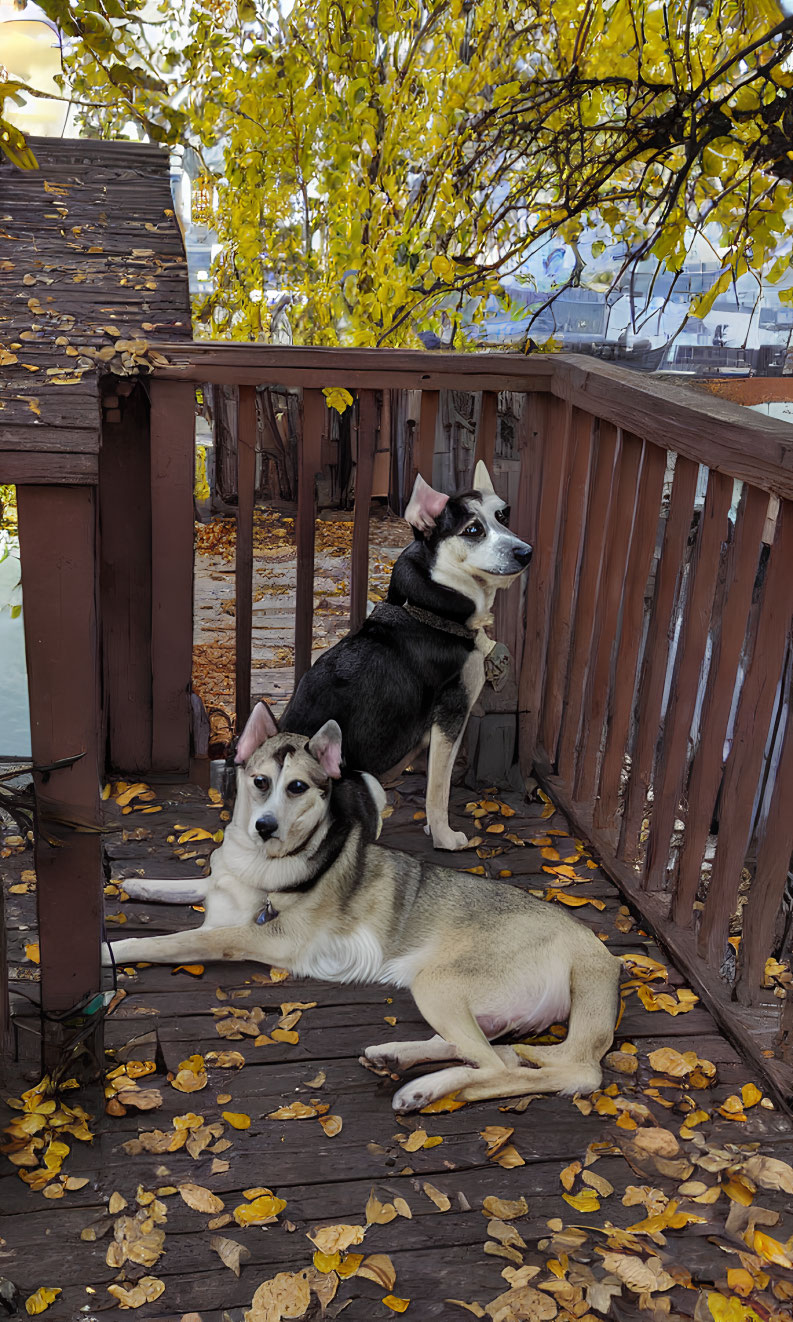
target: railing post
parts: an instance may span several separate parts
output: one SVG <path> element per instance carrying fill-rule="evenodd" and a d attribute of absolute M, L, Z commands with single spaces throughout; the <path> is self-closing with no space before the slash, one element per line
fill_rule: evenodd
<path fill-rule="evenodd" d="M 189 771 L 190 745 L 190 690 L 192 666 L 194 519 L 193 496 L 195 456 L 195 386 L 156 378 L 151 383 L 151 489 L 152 543 L 152 686 L 153 690 L 152 771 L 181 775 Z"/>
<path fill-rule="evenodd" d="M 326 415 L 326 402 L 321 390 L 308 388 L 303 391 L 302 412 L 302 433 L 300 445 L 298 469 L 298 501 L 296 530 L 297 542 L 297 566 L 295 644 L 295 687 L 311 664 L 316 500 L 316 475 L 321 466 L 321 444 Z"/>
<path fill-rule="evenodd" d="M 419 432 L 414 453 L 414 469 L 432 486 L 433 476 L 433 465 L 439 401 L 439 390 L 422 390 L 419 425 Z"/>
<path fill-rule="evenodd" d="M 482 396 L 480 413 L 477 431 L 474 459 L 474 469 L 479 461 L 483 461 L 491 476 L 495 455 L 498 425 L 498 391 L 483 391 Z"/>
<path fill-rule="evenodd" d="M 103 920 L 103 884 L 100 835 L 101 711 L 97 603 L 96 496 L 94 487 L 21 486 L 17 487 L 32 749 L 38 823 L 35 844 L 42 1008 L 46 1015 L 56 1015 L 74 1007 L 101 988 L 100 952 Z M 58 1061 L 62 1038 L 60 1024 L 44 1018 L 43 1067 L 47 1070 Z M 75 758 L 59 768 L 61 760 Z"/>
<path fill-rule="evenodd" d="M 376 446 L 377 442 L 377 399 L 374 391 L 360 391 L 358 399 L 357 455 L 355 477 L 355 501 L 350 580 L 350 630 L 357 630 L 365 618 L 368 592 L 369 566 L 369 520 Z"/>
<path fill-rule="evenodd" d="M 235 701 L 237 733 L 241 732 L 250 713 L 251 701 L 253 557 L 253 527 L 257 428 L 256 409 L 256 387 L 242 385 L 239 389 L 237 454 L 237 501 L 235 569 Z"/>

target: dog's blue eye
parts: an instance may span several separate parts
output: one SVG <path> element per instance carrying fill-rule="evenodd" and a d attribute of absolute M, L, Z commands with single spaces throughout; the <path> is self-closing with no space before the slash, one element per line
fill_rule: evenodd
<path fill-rule="evenodd" d="M 509 526 L 510 513 L 511 511 L 509 505 L 496 511 L 495 516 L 498 522 L 505 526 Z"/>
<path fill-rule="evenodd" d="M 255 787 L 259 790 L 264 792 L 270 789 L 270 781 L 268 777 L 264 776 L 256 776 L 253 781 Z"/>
<path fill-rule="evenodd" d="M 294 795 L 300 795 L 306 792 L 309 788 L 307 784 L 298 780 L 296 780 L 289 783 L 287 787 L 287 793 Z"/>
<path fill-rule="evenodd" d="M 479 521 L 474 521 L 463 529 L 462 535 L 470 538 L 478 537 L 484 534 L 484 529 L 482 525 Z"/>

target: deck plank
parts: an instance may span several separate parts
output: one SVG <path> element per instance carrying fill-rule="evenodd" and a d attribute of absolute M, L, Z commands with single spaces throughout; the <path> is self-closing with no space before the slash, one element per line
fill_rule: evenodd
<path fill-rule="evenodd" d="M 509 1111 L 509 1101 L 472 1104 L 456 1112 L 398 1119 L 390 1107 L 396 1081 L 360 1067 L 359 1052 L 372 1041 L 427 1033 L 408 993 L 383 986 L 344 986 L 294 978 L 274 983 L 264 965 L 211 966 L 198 978 L 163 967 L 121 968 L 117 982 L 126 994 L 105 1027 L 109 1064 L 129 1052 L 159 1061 L 161 1069 L 140 1082 L 159 1089 L 163 1100 L 156 1110 L 98 1117 L 93 1144 L 74 1143 L 63 1170 L 89 1182 L 52 1203 L 23 1183 L 5 1157 L 0 1158 L 0 1272 L 17 1282 L 25 1298 L 43 1283 L 63 1291 L 47 1313 L 56 1322 L 69 1322 L 85 1308 L 120 1318 L 106 1286 L 150 1274 L 165 1282 L 164 1294 L 138 1313 L 155 1322 L 198 1311 L 203 1322 L 241 1322 L 258 1285 L 278 1273 L 309 1267 L 313 1248 L 305 1233 L 324 1223 L 366 1224 L 365 1207 L 372 1188 L 382 1202 L 404 1197 L 414 1215 L 367 1228 L 363 1251 L 389 1254 L 397 1274 L 395 1295 L 410 1299 L 408 1318 L 445 1320 L 467 1316 L 450 1298 L 486 1304 L 509 1286 L 501 1272 L 512 1264 L 486 1250 L 488 1218 L 481 1210 L 484 1197 L 527 1198 L 528 1212 L 514 1223 L 526 1244 L 521 1256 L 547 1279 L 549 1223 L 631 1226 L 644 1210 L 621 1202 L 627 1186 L 645 1183 L 612 1145 L 592 1168 L 616 1189 L 597 1214 L 575 1213 L 563 1199 L 559 1173 L 570 1161 L 583 1161 L 590 1144 L 621 1141 L 613 1117 L 582 1113 L 570 1098 L 536 1097 L 524 1112 Z M 695 1051 L 718 1068 L 714 1088 L 692 1094 L 712 1117 L 700 1129 L 709 1147 L 749 1145 L 784 1159 L 792 1139 L 790 1122 L 780 1111 L 753 1106 L 740 1126 L 718 1114 L 718 1107 L 752 1078 L 750 1071 L 701 1005 L 677 1017 L 645 1010 L 631 990 L 615 1042 L 636 1045 L 640 1069 L 632 1079 L 606 1070 L 603 1086 L 615 1084 L 621 1097 L 647 1105 L 652 1124 L 679 1133 L 683 1089 L 659 1090 L 674 1106 L 668 1110 L 644 1092 L 654 1074 L 647 1055 L 663 1046 Z M 179 828 L 199 825 L 215 832 L 221 813 L 194 785 L 155 785 L 157 814 L 121 813 L 111 799 L 106 847 L 112 881 L 106 904 L 110 935 L 170 931 L 201 920 L 199 912 L 125 901 L 117 891 L 127 875 L 191 876 L 208 849 L 185 861 L 177 856 Z M 112 1232 L 107 1200 L 118 1191 L 134 1211 L 136 1190 L 175 1187 L 187 1180 L 212 1190 L 231 1214 L 251 1187 L 273 1188 L 288 1204 L 276 1224 L 265 1228 L 228 1225 L 216 1231 L 250 1250 L 238 1280 L 210 1250 L 209 1215 L 188 1209 L 178 1194 L 164 1194 L 166 1250 L 154 1267 L 110 1268 L 105 1259 Z M 514 809 L 506 829 L 526 842 L 480 860 L 471 849 L 442 861 L 459 868 L 478 866 L 504 883 L 544 894 L 555 880 L 535 840 L 568 828 L 559 813 L 543 818 L 544 804 L 500 792 L 496 798 Z M 618 954 L 642 953 L 668 966 L 668 960 L 599 869 L 581 864 L 567 894 L 598 901 L 575 910 Z M 667 1246 L 652 1250 L 690 1272 L 695 1286 L 712 1289 L 724 1276 L 724 1219 L 731 1204 L 723 1194 L 716 1205 L 696 1208 L 707 1219 L 682 1231 L 666 1231 Z M 124 1146 L 144 1131 L 173 1129 L 173 1119 L 190 1111 L 216 1122 L 225 1109 L 251 1116 L 248 1130 L 224 1129 L 231 1146 L 221 1153 L 130 1153 Z M 317 1001 L 299 1020 L 299 1043 L 254 1046 L 252 1037 L 226 1041 L 216 1032 L 216 1009 L 262 1007 L 264 1032 L 276 1025 L 282 1002 Z M 395 811 L 384 824 L 383 843 L 436 858 L 423 831 L 423 776 L 412 773 L 389 793 Z M 34 893 L 7 895 L 12 996 L 36 994 L 35 969 L 24 953 L 34 934 Z M 172 1089 L 167 1076 L 189 1053 L 238 1050 L 246 1062 L 239 1070 L 208 1066 L 208 1087 L 188 1095 Z M 386 1291 L 369 1279 L 343 1280 L 328 1315 L 341 1306 L 350 1322 L 393 1317 L 381 1301 Z M 284 1122 L 269 1115 L 285 1103 L 319 1097 L 344 1122 L 340 1134 L 329 1139 L 315 1118 Z M 487 1159 L 482 1129 L 506 1125 L 525 1164 L 506 1170 Z M 757 1201 L 781 1217 L 770 1233 L 783 1243 L 793 1231 L 788 1195 L 762 1190 Z M 471 826 L 465 806 L 483 795 L 460 784 L 453 789 L 452 821 Z M 673 1315 L 692 1317 L 698 1291 L 676 1286 L 671 1295 Z M 420 1126 L 442 1143 L 407 1154 L 398 1141 Z M 4 1095 L 16 1094 L 36 1080 L 28 1059 L 7 1082 Z M 618 1322 L 637 1316 L 628 1290 L 609 1313 Z M 441 1213 L 422 1190 L 426 1182 L 449 1195 L 450 1209 Z M 7 860 L 12 882 L 31 864 L 26 850 Z M 652 1182 L 671 1197 L 677 1182 L 657 1176 Z M 93 1242 L 79 1238 L 86 1226 L 108 1231 Z M 569 838 L 553 836 L 563 857 L 574 848 Z M 83 1102 L 92 1113 L 101 1107 L 95 1090 Z M 665 991 L 683 984 L 674 967 Z M 484 834 L 489 848 L 500 849 L 498 834 Z M 227 1170 L 211 1170 L 216 1156 L 229 1163 Z M 593 1242 L 605 1244 L 604 1233 L 592 1230 Z"/>

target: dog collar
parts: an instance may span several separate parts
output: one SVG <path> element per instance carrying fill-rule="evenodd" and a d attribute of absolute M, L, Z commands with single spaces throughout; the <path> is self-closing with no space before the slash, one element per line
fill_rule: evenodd
<path fill-rule="evenodd" d="M 464 625 L 444 618 L 432 612 L 405 602 L 403 609 L 419 622 L 437 630 L 468 639 L 473 639 L 476 635 L 475 631 Z"/>

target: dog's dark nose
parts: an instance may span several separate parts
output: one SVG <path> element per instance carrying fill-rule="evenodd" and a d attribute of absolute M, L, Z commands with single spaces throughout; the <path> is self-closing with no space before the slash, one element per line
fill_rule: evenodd
<path fill-rule="evenodd" d="M 267 840 L 272 837 L 278 828 L 278 822 L 274 815 L 270 814 L 265 814 L 256 820 L 256 829 L 262 839 Z"/>
<path fill-rule="evenodd" d="M 521 568 L 525 568 L 529 563 L 532 557 L 533 549 L 530 545 L 526 544 L 519 548 L 517 547 L 513 549 L 513 554 L 515 559 Z"/>

